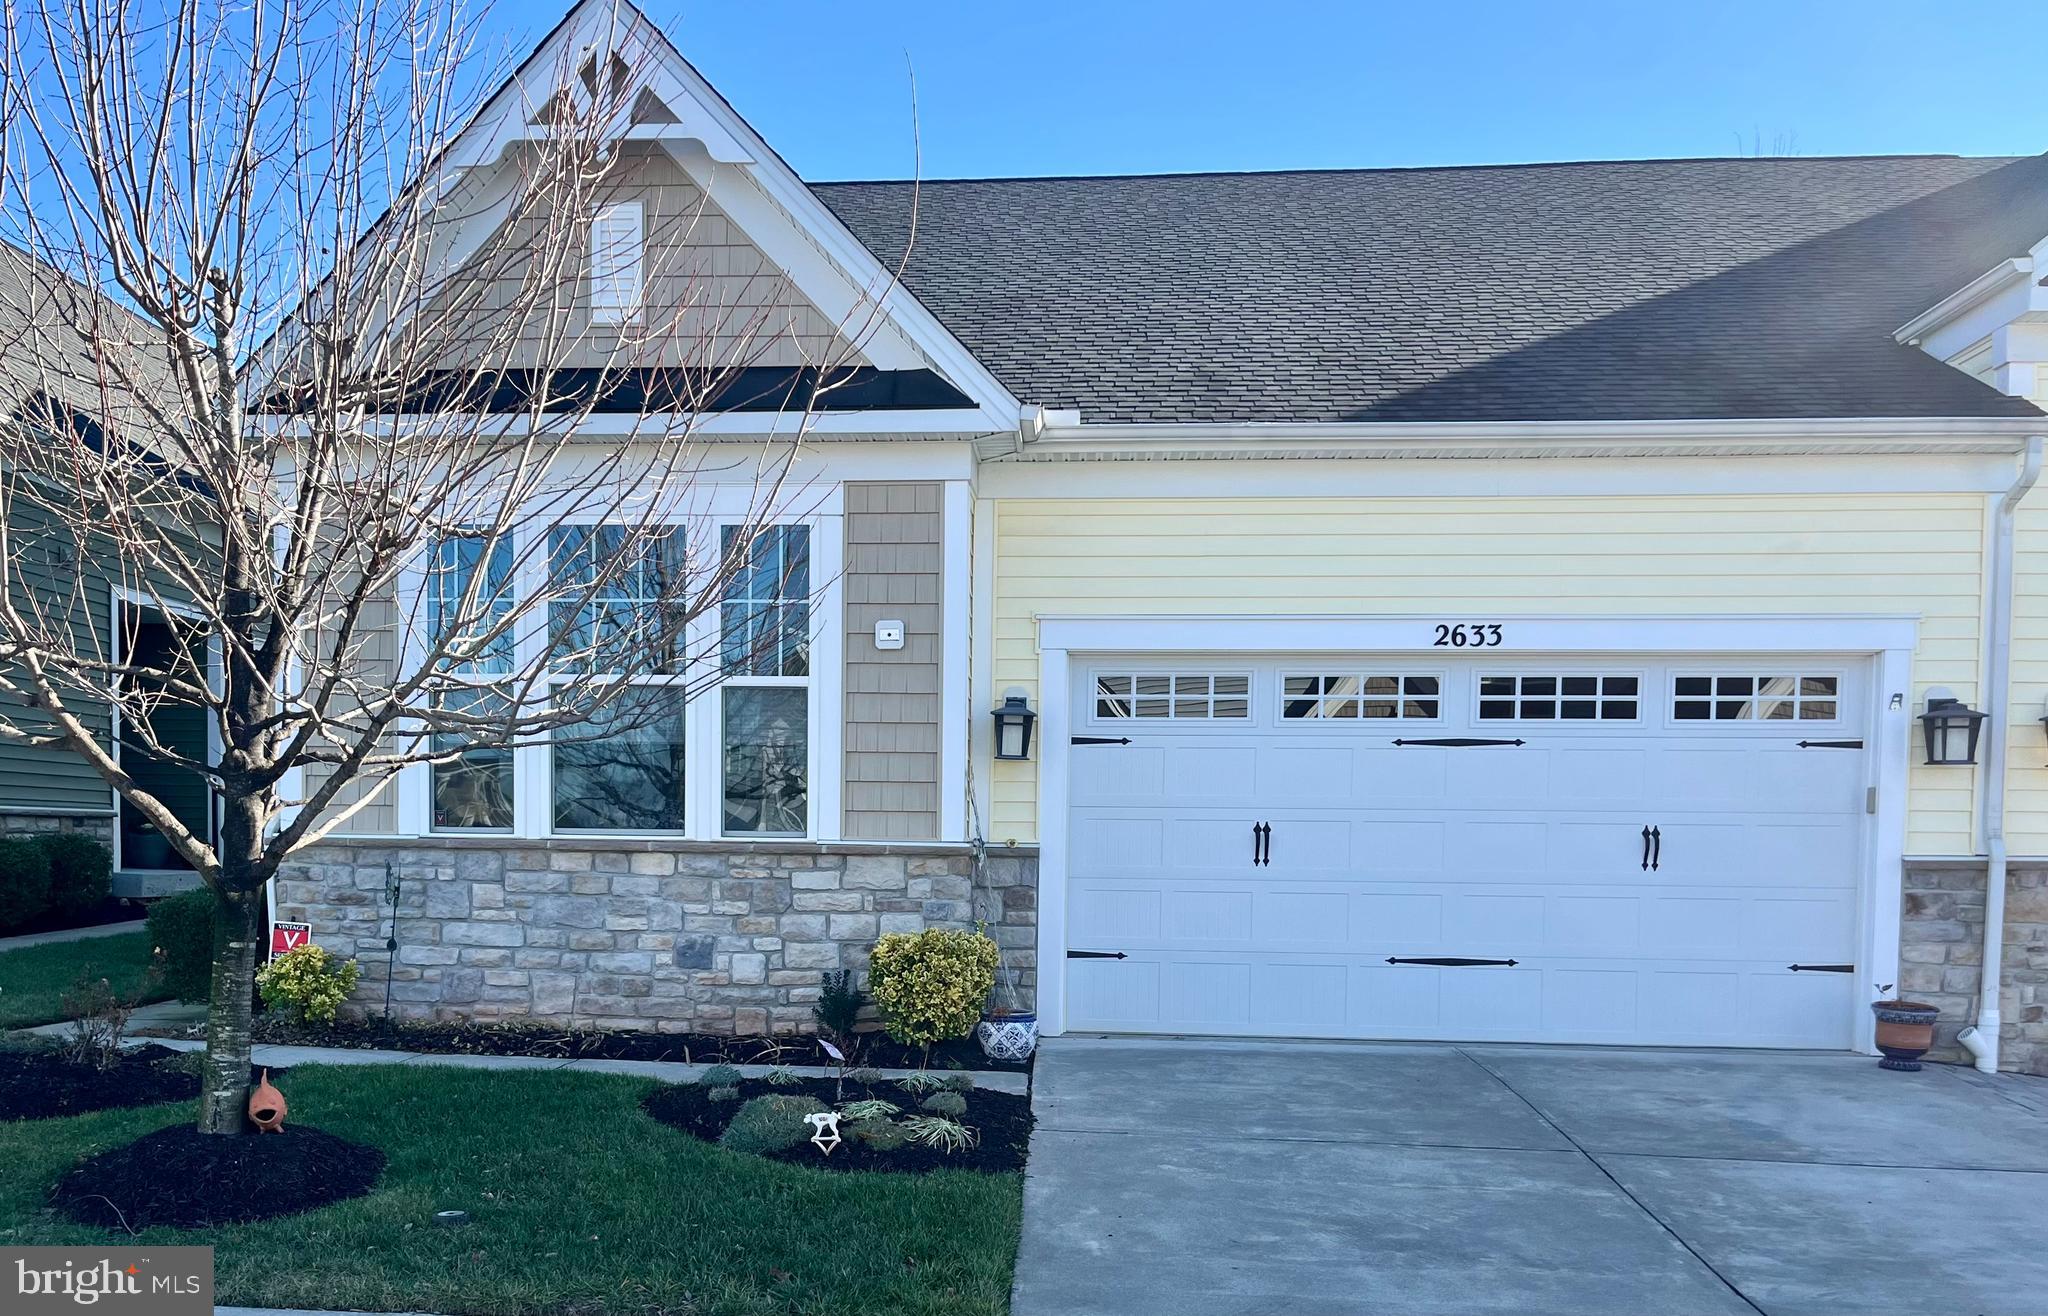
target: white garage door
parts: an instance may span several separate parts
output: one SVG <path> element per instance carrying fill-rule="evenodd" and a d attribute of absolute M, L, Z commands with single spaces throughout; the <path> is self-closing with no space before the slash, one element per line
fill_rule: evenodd
<path fill-rule="evenodd" d="M 1859 662 L 1820 659 L 1601 661 L 1479 656 L 1434 660 L 1314 657 L 1258 659 L 1076 659 L 1069 785 L 1067 1028 L 1094 1031 L 1848 1048 L 1860 977 L 1853 972 L 1866 796 L 1866 673 Z"/>

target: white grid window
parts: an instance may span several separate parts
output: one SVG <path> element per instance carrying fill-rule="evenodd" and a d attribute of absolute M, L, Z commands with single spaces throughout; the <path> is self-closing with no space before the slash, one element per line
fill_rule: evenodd
<path fill-rule="evenodd" d="M 1292 674 L 1281 677 L 1281 713 L 1284 720 L 1339 719 L 1436 719 L 1441 713 L 1441 677 L 1432 675 L 1366 674 Z"/>
<path fill-rule="evenodd" d="M 1482 675 L 1479 679 L 1479 718 L 1483 721 L 1632 721 L 1639 716 L 1640 678 L 1634 675 L 1544 674 Z"/>
<path fill-rule="evenodd" d="M 1769 720 L 1776 721 L 1834 721 L 1839 715 L 1839 678 L 1835 676 L 1801 675 L 1699 675 L 1679 675 L 1674 678 L 1672 711 L 1675 721 L 1706 721 Z"/>
<path fill-rule="evenodd" d="M 1100 720 L 1138 719 L 1201 720 L 1249 718 L 1249 674 L 1163 673 L 1119 673 L 1095 675 L 1095 715 Z"/>

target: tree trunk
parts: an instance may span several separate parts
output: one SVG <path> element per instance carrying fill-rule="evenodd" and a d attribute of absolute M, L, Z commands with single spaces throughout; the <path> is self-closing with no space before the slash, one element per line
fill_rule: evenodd
<path fill-rule="evenodd" d="M 208 1018 L 206 1060 L 198 1126 L 201 1133 L 239 1136 L 245 1129 L 251 1059 L 254 977 L 267 932 L 265 892 L 260 887 L 255 893 L 216 890 L 214 950 Z"/>

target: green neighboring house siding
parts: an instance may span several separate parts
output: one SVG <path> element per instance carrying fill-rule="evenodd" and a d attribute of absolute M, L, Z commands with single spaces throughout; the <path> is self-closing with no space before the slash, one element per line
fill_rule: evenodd
<path fill-rule="evenodd" d="M 76 572 L 86 571 L 82 599 L 91 616 L 74 615 L 71 622 L 85 643 L 95 630 L 103 637 L 110 623 L 110 588 L 108 580 L 88 564 L 67 564 L 53 548 L 68 539 L 52 532 L 48 511 L 14 500 L 7 510 L 8 528 L 17 548 L 7 569 L 6 587 L 32 590 L 45 608 L 75 595 Z M 61 749 L 31 748 L 0 742 L 0 811 L 109 812 L 112 804 L 110 788 L 77 756 Z M 102 704 L 80 704 L 103 743 L 109 732 L 108 716 Z M 12 717 L 22 712 L 23 705 L 0 692 L 0 711 Z"/>

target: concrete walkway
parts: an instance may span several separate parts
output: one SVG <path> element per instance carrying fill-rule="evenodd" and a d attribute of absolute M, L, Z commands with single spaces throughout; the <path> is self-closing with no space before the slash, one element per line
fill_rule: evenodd
<path fill-rule="evenodd" d="M 65 943 L 143 931 L 147 925 L 144 920 L 136 919 L 118 923 L 95 925 L 12 937 L 0 938 L 0 953 L 41 945 Z"/>
<path fill-rule="evenodd" d="M 1013 1316 L 1315 1316 L 1367 1312 L 1380 1316 L 1641 1316 L 1862 1316 L 1885 1312 L 1981 1314 L 2048 1311 L 2048 1081 L 1932 1066 L 1917 1075 L 1882 1072 L 1871 1059 L 1836 1055 L 1387 1044 L 1252 1043 L 1058 1038 L 1043 1043 L 1036 1074 L 1034 1132 Z"/>
<path fill-rule="evenodd" d="M 695 1063 L 424 1053 L 405 1051 L 260 1044 L 252 1047 L 252 1065 L 280 1069 L 303 1065 L 410 1065 L 489 1070 L 560 1070 L 572 1072 L 628 1074 L 673 1083 L 693 1083 L 713 1065 Z M 170 1002 L 138 1010 L 130 1027 L 163 1026 L 168 1022 L 192 1022 L 204 1018 L 205 1006 Z M 1029 1093 L 1029 1075 L 1020 1072 L 974 1071 L 975 1086 L 985 1090 L 1021 1094 Z M 759 1078 L 778 1068 L 809 1077 L 831 1077 L 836 1071 L 826 1066 L 745 1064 L 734 1066 L 744 1077 Z M 154 1045 L 181 1051 L 205 1050 L 204 1041 L 178 1038 L 137 1037 L 130 1033 L 123 1046 Z M 73 1027 L 67 1021 L 20 1030 L 31 1034 L 63 1035 Z M 907 1069 L 881 1069 L 888 1079 L 901 1079 L 918 1071 Z M 160 1009 L 166 1012 L 145 1020 L 150 1011 Z"/>

